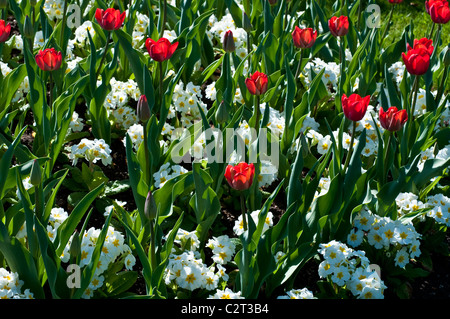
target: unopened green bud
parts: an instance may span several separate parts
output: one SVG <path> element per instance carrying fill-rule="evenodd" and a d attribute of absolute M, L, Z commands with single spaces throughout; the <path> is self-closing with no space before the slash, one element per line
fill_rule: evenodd
<path fill-rule="evenodd" d="M 29 2 L 32 7 L 35 7 L 37 3 L 37 0 L 30 0 Z"/>
<path fill-rule="evenodd" d="M 34 38 L 34 29 L 31 20 L 28 15 L 25 17 L 24 26 L 24 36 L 25 38 L 33 40 Z"/>
<path fill-rule="evenodd" d="M 229 115 L 226 104 L 223 100 L 219 105 L 217 111 L 215 115 L 216 121 L 220 124 L 221 124 L 227 121 L 229 117 Z"/>
<path fill-rule="evenodd" d="M 247 33 L 252 31 L 253 28 L 249 17 L 248 16 L 244 11 L 243 13 L 242 20 L 243 28 Z"/>
<path fill-rule="evenodd" d="M 8 0 L 0 0 L 0 9 L 4 9 L 6 8 L 8 4 Z"/>
<path fill-rule="evenodd" d="M 147 217 L 149 221 L 151 221 L 155 219 L 157 215 L 157 208 L 156 203 L 151 191 L 149 191 L 145 202 L 144 209 L 145 216 Z"/>
<path fill-rule="evenodd" d="M 30 178 L 29 182 L 34 186 L 36 186 L 40 184 L 42 180 L 41 169 L 38 161 L 35 159 L 33 162 L 31 170 Z"/>
<path fill-rule="evenodd" d="M 72 259 L 76 259 L 79 255 L 81 251 L 81 247 L 80 238 L 78 231 L 76 231 L 73 235 L 71 243 L 69 248 L 69 252 L 70 256 Z"/>

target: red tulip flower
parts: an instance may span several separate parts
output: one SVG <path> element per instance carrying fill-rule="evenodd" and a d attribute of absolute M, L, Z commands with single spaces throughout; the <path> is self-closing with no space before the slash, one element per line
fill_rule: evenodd
<path fill-rule="evenodd" d="M 267 75 L 258 71 L 257 71 L 251 75 L 251 77 L 246 79 L 245 82 L 247 88 L 252 95 L 256 95 L 258 96 L 264 94 L 267 90 L 268 83 L 268 79 Z"/>
<path fill-rule="evenodd" d="M 253 163 L 249 164 L 242 162 L 234 166 L 230 165 L 229 164 L 226 168 L 224 175 L 229 185 L 233 188 L 237 190 L 245 190 L 249 188 L 252 184 L 255 173 L 255 168 Z"/>
<path fill-rule="evenodd" d="M 430 63 L 430 55 L 428 50 L 422 47 L 415 48 L 417 49 L 411 48 L 409 49 L 406 54 L 403 51 L 402 56 L 406 68 L 409 73 L 413 75 L 422 75 L 426 73 L 429 67 Z"/>
<path fill-rule="evenodd" d="M 393 107 L 389 107 L 387 111 L 385 112 L 381 106 L 379 112 L 379 117 L 381 125 L 383 128 L 391 132 L 400 130 L 401 128 L 406 122 L 408 118 L 407 111 L 403 109 L 404 110 L 398 110 L 394 105 Z"/>
<path fill-rule="evenodd" d="M 61 65 L 62 61 L 62 56 L 61 52 L 56 51 L 54 48 L 48 48 L 44 50 L 40 50 L 39 52 L 35 57 L 36 62 L 40 69 L 44 71 L 53 71 L 59 69 Z"/>
<path fill-rule="evenodd" d="M 303 49 L 310 48 L 314 45 L 317 37 L 317 31 L 315 31 L 311 28 L 300 29 L 297 25 L 292 33 L 292 36 L 295 47 Z"/>
<path fill-rule="evenodd" d="M 402 0 L 390 0 L 388 1 L 392 4 L 402 3 L 404 1 Z"/>
<path fill-rule="evenodd" d="M 150 56 L 154 60 L 160 62 L 170 59 L 177 48 L 179 43 L 177 42 L 171 44 L 169 40 L 165 38 L 160 38 L 157 42 L 150 38 L 148 38 L 145 43 L 145 45 Z"/>
<path fill-rule="evenodd" d="M 11 29 L 11 25 L 8 23 L 6 26 L 4 20 L 0 20 L 0 43 L 7 41 L 10 35 Z"/>
<path fill-rule="evenodd" d="M 426 50 L 430 56 L 433 54 L 434 48 L 433 44 L 433 40 L 426 38 L 422 38 L 420 39 L 416 39 L 415 38 L 412 49 L 411 47 L 408 43 L 407 46 L 407 48 L 408 50 L 415 49 L 417 50 L 422 49 Z"/>
<path fill-rule="evenodd" d="M 445 24 L 450 21 L 450 10 L 448 1 L 444 0 L 428 0 L 430 1 L 425 1 L 425 7 L 427 12 L 430 16 L 433 22 L 439 24 Z"/>
<path fill-rule="evenodd" d="M 344 36 L 348 33 L 349 25 L 348 17 L 346 16 L 342 16 L 338 17 L 334 16 L 328 21 L 328 25 L 331 33 L 336 37 L 339 37 Z"/>
<path fill-rule="evenodd" d="M 345 116 L 352 121 L 360 121 L 364 116 L 367 110 L 368 106 L 370 102 L 370 94 L 364 98 L 357 94 L 351 94 L 348 98 L 344 93 L 341 100 L 342 102 L 342 108 Z"/>
<path fill-rule="evenodd" d="M 121 13 L 120 10 L 117 10 L 113 8 L 109 8 L 105 10 L 98 8 L 95 13 L 95 17 L 97 21 L 104 30 L 110 31 L 119 29 L 123 24 L 126 14 L 126 12 Z"/>

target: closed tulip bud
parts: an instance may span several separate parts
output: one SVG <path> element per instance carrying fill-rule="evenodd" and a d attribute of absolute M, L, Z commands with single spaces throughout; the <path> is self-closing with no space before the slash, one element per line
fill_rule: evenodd
<path fill-rule="evenodd" d="M 227 121 L 229 117 L 229 113 L 227 109 L 227 107 L 224 101 L 222 101 L 219 105 L 219 106 L 215 115 L 216 121 L 221 124 Z"/>
<path fill-rule="evenodd" d="M 234 38 L 233 34 L 231 30 L 227 30 L 229 31 L 226 31 L 223 40 L 223 49 L 227 52 L 234 52 L 235 50 L 235 45 Z"/>
<path fill-rule="evenodd" d="M 245 12 L 243 12 L 242 19 L 243 28 L 247 33 L 251 32 L 253 28 L 249 17 L 248 16 Z"/>
<path fill-rule="evenodd" d="M 137 106 L 137 115 L 140 121 L 145 123 L 146 122 L 150 119 L 151 115 L 151 114 L 147 99 L 145 95 L 141 95 L 138 101 Z"/>
<path fill-rule="evenodd" d="M 69 253 L 71 258 L 75 260 L 80 254 L 81 250 L 81 246 L 79 232 L 77 231 L 76 230 L 72 237 L 72 240 L 69 249 Z"/>
<path fill-rule="evenodd" d="M 34 29 L 31 20 L 28 15 L 25 17 L 24 26 L 24 36 L 25 38 L 33 40 L 34 38 Z"/>
<path fill-rule="evenodd" d="M 29 3 L 32 7 L 35 7 L 37 3 L 37 0 L 30 0 Z"/>
<path fill-rule="evenodd" d="M 40 184 L 42 180 L 41 169 L 38 161 L 35 159 L 33 162 L 32 166 L 31 171 L 29 182 L 34 186 L 36 186 Z"/>
<path fill-rule="evenodd" d="M 277 0 L 268 0 L 268 2 L 272 5 L 276 5 L 277 4 Z"/>
<path fill-rule="evenodd" d="M 145 215 L 148 219 L 150 221 L 154 220 L 156 218 L 157 214 L 157 208 L 156 203 L 151 191 L 149 191 L 145 201 L 144 210 Z"/>

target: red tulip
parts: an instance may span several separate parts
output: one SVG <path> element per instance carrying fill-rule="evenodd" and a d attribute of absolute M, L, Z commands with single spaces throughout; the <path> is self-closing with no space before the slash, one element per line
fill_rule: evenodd
<path fill-rule="evenodd" d="M 389 0 L 389 2 L 393 4 L 401 3 L 404 1 L 402 0 Z"/>
<path fill-rule="evenodd" d="M 430 1 L 425 1 L 425 7 L 427 12 L 430 16 L 433 22 L 437 23 L 438 24 L 445 24 L 450 21 L 450 10 L 448 2 L 445 0 L 428 0 Z"/>
<path fill-rule="evenodd" d="M 294 44 L 297 48 L 305 49 L 306 48 L 311 48 L 314 44 L 316 40 L 317 36 L 317 31 L 315 31 L 311 28 L 300 29 L 297 25 L 292 33 L 292 36 Z"/>
<path fill-rule="evenodd" d="M 422 75 L 426 73 L 429 67 L 430 63 L 430 55 L 428 50 L 422 47 L 418 47 L 417 49 L 411 48 L 408 50 L 406 54 L 403 51 L 402 56 L 406 68 L 409 73 L 413 75 Z"/>
<path fill-rule="evenodd" d="M 264 94 L 267 90 L 268 83 L 268 79 L 267 75 L 258 71 L 257 71 L 251 75 L 251 77 L 246 79 L 245 82 L 247 88 L 252 95 L 260 95 Z"/>
<path fill-rule="evenodd" d="M 8 38 L 9 38 L 11 30 L 11 25 L 8 23 L 6 26 L 4 20 L 0 20 L 0 43 L 6 42 Z"/>
<path fill-rule="evenodd" d="M 351 94 L 348 98 L 344 93 L 341 100 L 342 102 L 342 108 L 345 116 L 349 119 L 353 121 L 360 121 L 364 116 L 367 110 L 368 106 L 370 102 L 370 95 L 363 98 L 357 94 Z"/>
<path fill-rule="evenodd" d="M 427 38 L 423 38 L 419 39 L 415 39 L 413 44 L 413 48 L 412 49 L 408 43 L 407 45 L 407 49 L 409 50 L 414 49 L 418 50 L 423 49 L 427 51 L 430 56 L 432 55 L 434 49 L 432 40 Z"/>
<path fill-rule="evenodd" d="M 403 109 L 404 110 L 398 110 L 396 107 L 392 106 L 394 107 L 389 107 L 387 111 L 385 113 L 382 107 L 380 107 L 379 114 L 379 116 L 380 122 L 383 128 L 391 132 L 400 130 L 401 128 L 406 122 L 408 118 L 407 111 Z"/>
<path fill-rule="evenodd" d="M 109 8 L 105 10 L 98 8 L 95 13 L 95 17 L 97 21 L 103 29 L 108 31 L 115 30 L 119 29 L 123 24 L 126 14 L 126 12 L 121 13 L 120 10 L 117 10 L 113 8 Z"/>
<path fill-rule="evenodd" d="M 226 168 L 224 176 L 231 187 L 237 190 L 245 190 L 249 188 L 252 184 L 255 173 L 255 168 L 253 163 L 249 164 L 242 162 L 234 166 L 230 165 L 229 164 Z"/>
<path fill-rule="evenodd" d="M 62 56 L 61 52 L 56 51 L 54 48 L 48 48 L 44 50 L 40 50 L 39 52 L 35 57 L 36 62 L 40 69 L 44 71 L 53 71 L 59 69 L 61 65 L 62 61 Z"/>
<path fill-rule="evenodd" d="M 179 43 L 177 42 L 171 44 L 169 40 L 165 38 L 160 38 L 157 42 L 150 38 L 147 38 L 145 45 L 150 56 L 154 60 L 160 62 L 170 59 L 173 54 L 177 48 Z"/>
<path fill-rule="evenodd" d="M 328 22 L 328 24 L 330 31 L 334 36 L 339 37 L 344 36 L 348 33 L 349 25 L 348 17 L 346 16 L 342 16 L 338 17 L 334 16 Z"/>

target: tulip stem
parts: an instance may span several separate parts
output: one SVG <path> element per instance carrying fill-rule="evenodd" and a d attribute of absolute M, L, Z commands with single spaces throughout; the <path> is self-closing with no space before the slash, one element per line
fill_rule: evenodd
<path fill-rule="evenodd" d="M 109 47 L 109 44 L 111 36 L 111 32 L 109 31 L 107 31 L 107 36 L 105 48 L 103 53 L 101 61 L 98 69 L 96 73 L 96 79 L 97 81 L 101 69 L 105 59 L 106 59 L 106 55 Z"/>
<path fill-rule="evenodd" d="M 352 121 L 353 123 L 351 139 L 349 149 L 344 166 L 344 170 L 343 171 L 345 175 L 345 173 L 347 168 L 349 164 L 351 156 L 352 156 L 354 139 L 355 139 L 356 127 L 356 122 L 354 121 Z"/>
<path fill-rule="evenodd" d="M 155 249 L 156 251 L 155 239 L 155 220 L 151 220 L 150 223 L 149 228 L 150 226 L 150 262 L 152 271 L 155 271 L 157 265 L 156 264 L 156 256 Z"/>
<path fill-rule="evenodd" d="M 303 51 L 304 50 L 300 49 L 300 57 L 299 61 L 295 75 L 295 80 L 296 82 L 298 78 L 300 73 L 302 63 L 303 55 Z"/>
<path fill-rule="evenodd" d="M 161 111 L 164 103 L 163 88 L 163 86 L 164 74 L 163 69 L 163 61 L 159 62 L 159 77 L 160 83 L 159 87 L 160 99 L 160 109 Z"/>
<path fill-rule="evenodd" d="M 49 104 L 50 110 L 52 110 L 53 98 L 53 80 L 52 71 L 50 71 L 49 74 Z"/>
<path fill-rule="evenodd" d="M 429 37 L 429 39 L 432 39 L 436 23 L 434 22 L 433 22 Z"/>
<path fill-rule="evenodd" d="M 410 113 L 411 119 L 412 120 L 414 116 L 415 108 L 417 97 L 419 86 L 419 76 L 415 74 L 415 78 L 413 86 L 413 90 L 411 96 L 412 96 L 411 105 L 411 109 Z"/>
<path fill-rule="evenodd" d="M 389 171 L 388 162 L 388 156 L 391 143 L 391 141 L 393 133 L 390 131 L 389 130 L 389 135 L 386 147 L 386 149 L 384 161 L 384 168 L 383 181 L 383 185 L 386 183 L 388 171 Z"/>
<path fill-rule="evenodd" d="M 260 123 L 261 119 L 260 104 L 260 95 L 257 95 L 256 98 L 256 104 L 255 108 L 256 116 L 255 131 L 256 129 L 257 138 L 259 135 Z"/>
<path fill-rule="evenodd" d="M 243 225 L 244 231 L 247 231 L 248 227 L 247 223 L 247 219 L 245 205 L 245 199 L 243 194 L 241 192 L 240 196 L 241 210 L 243 222 Z"/>
<path fill-rule="evenodd" d="M 143 132 L 144 138 L 143 143 L 144 143 L 145 163 L 145 172 L 144 170 L 145 181 L 147 184 L 148 188 L 150 188 L 151 179 L 150 172 L 149 152 L 148 143 L 148 132 L 147 127 L 148 121 L 145 121 L 143 124 Z"/>

